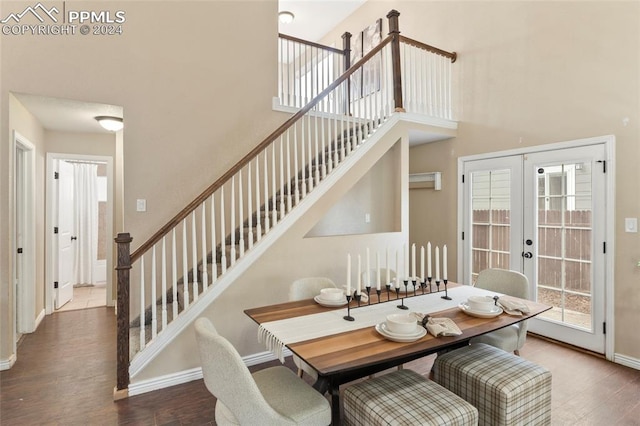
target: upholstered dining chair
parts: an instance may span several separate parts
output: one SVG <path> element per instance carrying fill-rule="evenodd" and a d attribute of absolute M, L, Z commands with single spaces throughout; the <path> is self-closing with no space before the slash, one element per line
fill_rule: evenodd
<path fill-rule="evenodd" d="M 336 284 L 331 279 L 324 277 L 305 277 L 296 280 L 291 283 L 289 290 L 289 300 L 292 301 L 310 299 L 320 294 L 321 289 L 326 288 L 337 288 Z M 302 378 L 305 372 L 314 379 L 317 379 L 317 372 L 311 367 L 294 354 L 292 358 L 294 363 L 298 369 L 298 376 Z"/>
<path fill-rule="evenodd" d="M 331 408 L 326 398 L 297 376 L 289 369 L 283 366 L 270 367 L 251 374 L 239 354 L 229 341 L 219 335 L 211 322 L 206 318 L 198 318 L 195 323 L 196 338 L 199 350 L 205 384 L 207 388 L 217 399 L 215 410 L 215 423 L 220 426 L 233 425 L 312 425 L 325 426 L 331 424 Z"/>
<path fill-rule="evenodd" d="M 526 276 L 516 271 L 494 268 L 482 270 L 478 275 L 475 286 L 487 290 L 524 299 L 529 299 L 529 284 Z M 519 355 L 519 351 L 526 341 L 527 327 L 527 321 L 523 321 L 493 332 L 471 339 L 471 343 L 485 343 L 504 350 Z"/>

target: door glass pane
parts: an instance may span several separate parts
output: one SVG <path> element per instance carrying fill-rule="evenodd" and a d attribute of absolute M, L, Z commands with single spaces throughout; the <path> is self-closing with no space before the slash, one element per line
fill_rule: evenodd
<path fill-rule="evenodd" d="M 483 269 L 492 268 L 499 268 L 510 269 L 510 254 L 511 198 L 510 190 L 511 178 L 511 173 L 509 169 L 499 170 L 475 172 L 471 173 L 472 234 L 471 239 L 472 261 L 472 280 L 474 284 L 478 273 Z"/>
<path fill-rule="evenodd" d="M 592 177 L 590 164 L 575 163 L 537 168 L 538 244 L 538 269 L 537 300 L 542 303 L 553 305 L 552 309 L 541 315 L 542 317 L 574 326 L 592 330 L 592 210 L 591 183 Z"/>

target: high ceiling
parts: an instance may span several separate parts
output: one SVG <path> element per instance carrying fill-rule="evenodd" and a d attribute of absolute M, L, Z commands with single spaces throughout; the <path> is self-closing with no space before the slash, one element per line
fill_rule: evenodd
<path fill-rule="evenodd" d="M 279 0 L 279 10 L 292 12 L 295 16 L 293 22 L 286 24 L 279 23 L 279 32 L 306 40 L 317 42 L 325 35 L 362 5 L 367 0 Z"/>
<path fill-rule="evenodd" d="M 20 101 L 41 123 L 47 129 L 52 130 L 76 132 L 99 133 L 108 132 L 99 126 L 93 117 L 101 115 L 123 116 L 122 107 L 117 106 L 61 99 L 25 94 L 15 94 Z M 311 41 L 318 41 L 365 2 L 367 0 L 279 0 L 279 11 L 291 11 L 294 15 L 294 22 L 287 24 L 279 24 L 279 31 L 285 34 Z"/>

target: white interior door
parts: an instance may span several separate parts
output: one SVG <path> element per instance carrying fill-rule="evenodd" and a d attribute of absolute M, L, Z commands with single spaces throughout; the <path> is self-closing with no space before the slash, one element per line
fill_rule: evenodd
<path fill-rule="evenodd" d="M 74 242 L 75 238 L 73 234 L 74 226 L 74 208 L 73 210 L 74 191 L 73 166 L 65 161 L 58 161 L 58 235 L 58 249 L 57 288 L 55 300 L 55 309 L 58 309 L 73 298 L 73 272 L 75 253 L 74 254 L 75 246 Z"/>
<path fill-rule="evenodd" d="M 473 283 L 479 271 L 488 268 L 504 268 L 523 272 L 529 278 L 531 299 L 553 306 L 550 311 L 529 322 L 529 331 L 600 353 L 605 353 L 605 283 L 606 187 L 604 169 L 605 143 L 578 147 L 484 159 L 464 161 L 463 209 L 462 282 Z"/>
<path fill-rule="evenodd" d="M 586 147 L 558 150 L 527 155 L 525 162 L 525 198 L 529 204 L 525 208 L 525 235 L 533 244 L 525 249 L 532 257 L 525 259 L 525 273 L 533 284 L 537 301 L 554 307 L 528 323 L 530 331 L 603 354 L 605 347 L 605 242 L 606 238 L 605 207 L 605 155 L 604 144 Z"/>

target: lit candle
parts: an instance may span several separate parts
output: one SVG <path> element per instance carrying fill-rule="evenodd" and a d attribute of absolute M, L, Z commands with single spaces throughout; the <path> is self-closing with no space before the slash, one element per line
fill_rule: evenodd
<path fill-rule="evenodd" d="M 350 254 L 348 254 L 347 261 L 347 295 L 350 295 L 351 293 L 351 258 Z"/>
<path fill-rule="evenodd" d="M 427 249 L 428 256 L 427 269 L 428 267 L 427 273 L 427 277 L 431 278 L 432 276 L 432 253 L 431 244 L 432 243 L 428 242 Z"/>
<path fill-rule="evenodd" d="M 403 258 L 404 262 L 403 275 L 402 275 L 406 280 L 409 274 L 409 259 L 407 245 L 405 244 L 403 248 Z"/>
<path fill-rule="evenodd" d="M 357 268 L 357 278 L 358 276 L 356 293 L 358 295 L 362 294 L 361 293 L 361 257 L 359 253 L 358 257 Z"/>
<path fill-rule="evenodd" d="M 423 282 L 425 277 L 424 272 L 425 274 L 424 266 L 425 262 L 424 255 L 424 246 L 421 246 L 420 251 L 420 266 L 421 264 L 420 273 L 421 279 Z"/>
<path fill-rule="evenodd" d="M 366 281 L 365 286 L 367 287 L 371 287 L 370 265 L 370 251 L 368 246 L 366 249 Z"/>
<path fill-rule="evenodd" d="M 445 244 L 443 247 L 443 280 L 447 281 L 447 247 Z"/>
<path fill-rule="evenodd" d="M 389 250 L 387 246 L 386 251 L 386 278 L 385 285 L 389 284 L 390 282 L 390 271 L 389 254 Z"/>
<path fill-rule="evenodd" d="M 396 250 L 396 275 L 395 279 L 396 283 L 396 288 L 399 288 L 400 284 L 399 283 L 400 272 L 399 267 L 399 252 L 400 251 Z"/>
<path fill-rule="evenodd" d="M 436 246 L 435 251 L 435 262 L 436 274 L 435 276 L 436 282 L 440 281 L 440 276 L 439 257 L 439 246 Z"/>
<path fill-rule="evenodd" d="M 415 279 L 416 275 L 416 250 L 415 243 L 413 243 L 412 246 L 412 269 L 411 278 L 414 279 Z"/>
<path fill-rule="evenodd" d="M 381 286 L 380 277 L 380 256 L 378 250 L 376 253 L 376 274 L 377 272 L 376 279 L 376 284 L 377 282 L 376 289 L 379 290 L 380 290 L 380 284 Z"/>

